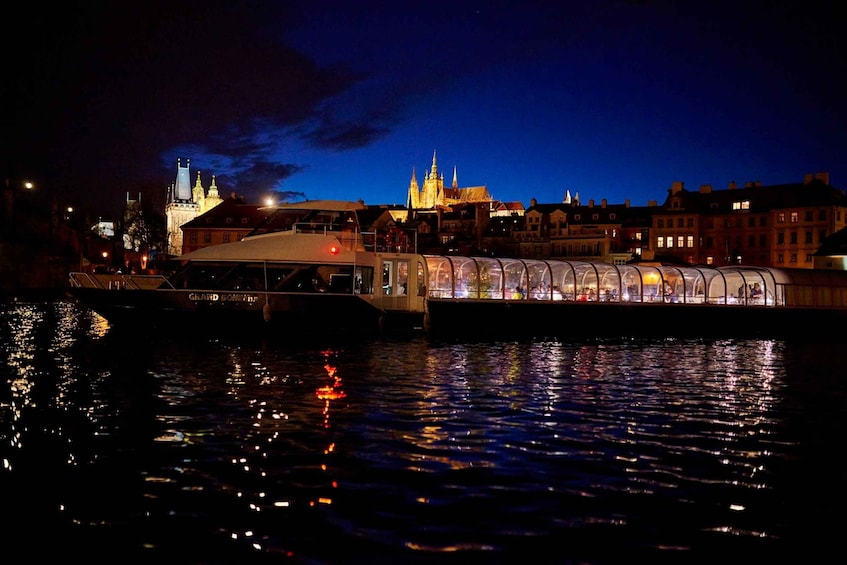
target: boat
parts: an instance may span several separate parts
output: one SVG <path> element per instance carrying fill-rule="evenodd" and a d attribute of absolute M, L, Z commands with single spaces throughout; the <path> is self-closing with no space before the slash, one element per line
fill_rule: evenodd
<path fill-rule="evenodd" d="M 405 244 L 394 246 L 376 231 L 364 231 L 359 222 L 360 213 L 367 208 L 360 202 L 318 200 L 278 205 L 267 217 L 261 226 L 239 241 L 208 246 L 178 257 L 180 265 L 167 275 L 71 272 L 68 293 L 106 319 L 113 326 L 127 327 L 192 328 L 226 332 L 269 331 L 294 336 L 317 332 L 322 334 L 423 328 L 425 320 L 425 259 Z"/>
<path fill-rule="evenodd" d="M 427 317 L 431 335 L 441 337 L 490 337 L 627 338 L 631 337 L 686 338 L 785 338 L 838 339 L 847 315 L 847 272 L 836 270 L 783 269 L 755 266 L 677 266 L 645 262 L 618 265 L 604 262 L 480 257 L 426 256 L 428 280 Z"/>
<path fill-rule="evenodd" d="M 594 337 L 662 336 L 667 337 L 760 337 L 817 336 L 841 325 L 847 317 L 847 272 L 835 270 L 782 269 L 742 265 L 685 267 L 646 263 L 619 265 L 594 261 L 453 256 L 420 254 L 413 237 L 401 240 L 383 232 L 361 228 L 362 202 L 309 201 L 279 205 L 261 226 L 240 241 L 209 246 L 180 256 L 180 266 L 168 275 L 71 272 L 68 293 L 118 327 L 157 326 L 166 330 L 188 326 L 217 333 L 259 331 L 295 337 L 318 334 L 370 335 L 390 331 L 421 331 L 435 337 L 543 336 Z"/>

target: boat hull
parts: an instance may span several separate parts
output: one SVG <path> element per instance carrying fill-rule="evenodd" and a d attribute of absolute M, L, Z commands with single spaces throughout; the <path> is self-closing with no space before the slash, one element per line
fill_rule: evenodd
<path fill-rule="evenodd" d="M 553 301 L 517 300 L 429 299 L 428 304 L 429 333 L 432 337 L 451 338 L 525 337 L 612 338 L 642 337 L 731 338 L 778 338 L 819 339 L 829 336 L 847 320 L 847 311 L 842 309 L 700 304 Z"/>
<path fill-rule="evenodd" d="M 68 290 L 70 295 L 103 317 L 114 327 L 151 328 L 164 331 L 183 330 L 195 330 L 217 334 L 266 332 L 296 336 L 307 334 L 324 335 L 345 332 L 378 332 L 384 322 L 383 313 L 358 296 L 343 294 L 233 292 L 155 289 L 147 290 L 118 290 L 76 287 Z"/>

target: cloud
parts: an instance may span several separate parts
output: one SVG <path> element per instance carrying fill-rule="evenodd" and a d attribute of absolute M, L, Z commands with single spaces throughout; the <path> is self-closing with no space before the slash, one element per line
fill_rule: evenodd
<path fill-rule="evenodd" d="M 217 170 L 218 180 L 246 192 L 278 188 L 285 179 L 303 169 L 300 165 L 274 162 L 279 148 L 292 138 L 340 148 L 361 146 L 384 134 L 386 130 L 353 123 L 327 129 L 316 126 L 321 108 L 363 79 L 342 65 L 321 66 L 286 43 L 285 34 L 303 22 L 295 4 L 271 2 L 151 1 L 134 4 L 100 2 L 59 4 L 46 9 L 38 3 L 28 5 L 11 24 L 29 30 L 9 70 L 16 80 L 7 82 L 12 119 L 3 124 L 3 154 L 8 158 L 7 175 L 42 175 L 42 182 L 96 203 L 124 190 L 122 184 L 160 190 L 174 174 L 176 157 L 192 157 L 192 164 Z"/>

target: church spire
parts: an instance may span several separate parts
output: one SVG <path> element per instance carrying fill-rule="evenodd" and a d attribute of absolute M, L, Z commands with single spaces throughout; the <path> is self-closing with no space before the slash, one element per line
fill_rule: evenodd
<path fill-rule="evenodd" d="M 412 171 L 412 175 L 410 183 L 410 189 L 419 190 L 419 186 L 416 177 L 415 168 L 413 167 Z"/>
<path fill-rule="evenodd" d="M 407 198 L 407 207 L 410 209 L 417 208 L 420 197 L 420 193 L 419 186 L 417 181 L 415 167 L 413 166 L 412 170 L 412 174 L 408 191 Z"/>
<path fill-rule="evenodd" d="M 433 154 L 431 170 L 430 178 L 438 178 L 438 174 L 437 173 L 438 171 L 436 155 L 436 151 L 434 150 Z"/>
<path fill-rule="evenodd" d="M 213 174 L 212 176 L 211 185 L 208 192 L 208 196 L 214 198 L 215 198 L 219 197 L 218 189 L 217 188 L 215 179 L 215 175 Z"/>
<path fill-rule="evenodd" d="M 201 171 L 198 170 L 195 184 L 192 191 L 192 198 L 194 203 L 202 205 L 202 203 L 205 197 L 205 191 L 202 185 L 201 180 Z"/>
<path fill-rule="evenodd" d="M 458 167 L 454 166 L 452 184 L 452 188 L 458 188 L 457 172 L 457 168 Z"/>

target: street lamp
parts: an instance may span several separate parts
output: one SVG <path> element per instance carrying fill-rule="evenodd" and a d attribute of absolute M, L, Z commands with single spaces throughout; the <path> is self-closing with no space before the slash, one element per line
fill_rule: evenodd
<path fill-rule="evenodd" d="M 35 187 L 34 183 L 30 181 L 21 181 L 6 177 L 4 186 L 2 200 L 0 200 L 0 209 L 2 209 L 3 225 L 2 234 L 15 239 L 18 235 L 18 219 L 21 215 L 19 198 L 22 193 L 27 192 L 32 192 Z"/>

